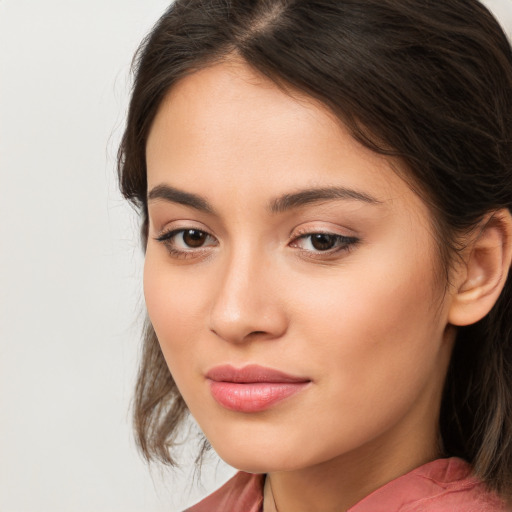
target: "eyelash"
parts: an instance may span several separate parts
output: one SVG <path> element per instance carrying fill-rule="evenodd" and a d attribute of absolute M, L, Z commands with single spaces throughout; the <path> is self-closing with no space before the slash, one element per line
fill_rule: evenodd
<path fill-rule="evenodd" d="M 173 244 L 173 239 L 180 234 L 184 235 L 187 232 L 193 231 L 202 234 L 213 239 L 213 236 L 203 230 L 192 228 L 179 228 L 164 232 L 154 239 L 165 245 L 166 249 L 172 257 L 179 259 L 185 259 L 198 256 L 205 252 L 206 248 L 202 246 L 195 248 L 191 248 L 187 250 L 179 249 Z"/>
<path fill-rule="evenodd" d="M 296 247 L 296 242 L 299 240 L 303 240 L 310 239 L 311 246 L 313 242 L 312 237 L 320 235 L 330 237 L 334 240 L 334 245 L 332 248 L 325 250 L 315 250 L 305 249 L 298 247 L 298 248 L 303 254 L 307 254 L 311 258 L 326 258 L 331 257 L 343 252 L 348 252 L 354 248 L 360 241 L 357 237 L 350 237 L 326 231 L 307 231 L 298 234 L 290 244 L 291 247 Z"/>
<path fill-rule="evenodd" d="M 335 255 L 341 252 L 348 252 L 358 244 L 360 240 L 355 237 L 349 237 L 335 233 L 319 231 L 298 233 L 297 235 L 289 245 L 292 247 L 296 247 L 304 254 L 311 258 L 324 258 Z M 161 234 L 154 239 L 164 245 L 171 256 L 177 259 L 186 259 L 200 256 L 206 252 L 208 247 L 217 245 L 215 244 L 186 249 L 178 249 L 173 242 L 177 235 L 184 235 L 187 231 L 199 233 L 207 238 L 215 239 L 207 232 L 203 230 L 191 228 L 182 228 L 170 230 Z M 305 240 L 316 235 L 322 235 L 334 238 L 334 246 L 326 250 L 313 250 L 297 247 L 296 242 L 300 240 Z"/>

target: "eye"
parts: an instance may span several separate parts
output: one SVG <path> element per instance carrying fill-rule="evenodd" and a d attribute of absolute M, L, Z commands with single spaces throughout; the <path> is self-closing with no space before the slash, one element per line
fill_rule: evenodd
<path fill-rule="evenodd" d="M 189 229 L 181 232 L 180 237 L 184 245 L 190 248 L 195 248 L 202 247 L 205 243 L 209 236 L 203 231 L 193 229 Z"/>
<path fill-rule="evenodd" d="M 319 253 L 323 252 L 328 253 L 333 253 L 343 250 L 347 250 L 359 241 L 354 237 L 348 237 L 338 234 L 317 232 L 319 233 L 308 233 L 300 236 L 293 241 L 290 245 L 309 252 Z"/>
<path fill-rule="evenodd" d="M 157 237 L 156 240 L 164 244 L 171 255 L 185 257 L 197 251 L 208 247 L 217 245 L 216 239 L 208 233 L 198 229 L 191 228 L 187 229 L 175 229 L 164 233 Z"/>

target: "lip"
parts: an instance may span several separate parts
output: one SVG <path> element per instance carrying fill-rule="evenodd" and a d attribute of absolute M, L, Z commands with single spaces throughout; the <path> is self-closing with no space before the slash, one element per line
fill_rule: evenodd
<path fill-rule="evenodd" d="M 220 405 L 229 410 L 241 412 L 260 412 L 294 395 L 302 390 L 312 381 L 308 378 L 290 375 L 275 369 L 254 365 L 249 365 L 239 369 L 229 365 L 213 367 L 207 372 L 206 377 L 209 383 L 212 396 Z"/>

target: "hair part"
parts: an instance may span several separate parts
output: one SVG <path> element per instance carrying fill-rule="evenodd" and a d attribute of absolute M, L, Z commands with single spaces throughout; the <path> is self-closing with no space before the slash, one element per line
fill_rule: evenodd
<path fill-rule="evenodd" d="M 431 208 L 441 258 L 448 276 L 461 234 L 473 229 L 488 213 L 505 207 L 512 211 L 512 51 L 505 34 L 487 9 L 476 0 L 207 0 L 175 0 L 140 47 L 134 62 L 135 79 L 126 127 L 117 158 L 121 191 L 141 212 L 143 246 L 147 243 L 148 215 L 147 210 L 146 143 L 154 117 L 167 92 L 186 75 L 235 55 L 285 89 L 300 91 L 326 105 L 348 128 L 356 140 L 374 151 L 405 163 L 406 172 L 402 175 Z M 512 284 L 510 277 L 492 312 L 476 324 L 459 329 L 441 405 L 440 429 L 446 456 L 459 456 L 470 462 L 481 479 L 505 496 L 512 494 Z M 188 410 L 168 370 L 152 326 L 147 324 L 134 404 L 134 421 L 139 445 L 145 457 L 173 465 L 172 448 Z"/>

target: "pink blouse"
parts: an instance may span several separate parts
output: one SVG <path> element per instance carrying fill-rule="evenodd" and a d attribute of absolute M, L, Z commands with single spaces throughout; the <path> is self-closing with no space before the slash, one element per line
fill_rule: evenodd
<path fill-rule="evenodd" d="M 496 495 L 488 491 L 482 483 L 471 474 L 472 470 L 468 463 L 458 458 L 451 458 L 437 460 L 424 465 L 388 483 L 375 491 L 351 508 L 346 512 L 512 512 Z M 239 472 L 221 488 L 185 512 L 263 512 L 263 491 L 264 475 L 257 475 Z"/>

